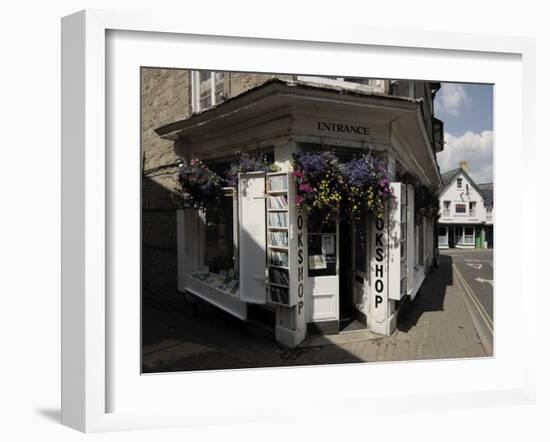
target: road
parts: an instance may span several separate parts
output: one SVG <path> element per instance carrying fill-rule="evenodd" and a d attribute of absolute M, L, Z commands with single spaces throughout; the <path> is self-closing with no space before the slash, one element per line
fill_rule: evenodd
<path fill-rule="evenodd" d="M 447 250 L 440 250 L 440 254 L 448 256 L 452 258 L 453 265 L 458 274 L 458 278 L 462 277 L 464 283 L 467 289 L 476 301 L 476 305 L 489 323 L 491 330 L 493 325 L 493 249 L 449 249 Z"/>

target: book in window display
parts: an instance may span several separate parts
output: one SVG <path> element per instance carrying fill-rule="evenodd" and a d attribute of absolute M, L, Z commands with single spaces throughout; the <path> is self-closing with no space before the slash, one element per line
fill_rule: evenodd
<path fill-rule="evenodd" d="M 269 253 L 270 259 L 269 261 L 271 265 L 274 265 L 282 267 L 288 267 L 288 253 L 284 251 L 271 250 Z"/>
<path fill-rule="evenodd" d="M 285 212 L 270 212 L 269 215 L 269 227 L 279 227 L 284 228 L 288 227 L 287 218 L 287 213 Z"/>
<path fill-rule="evenodd" d="M 271 231 L 273 232 L 269 232 L 269 244 L 270 246 L 281 247 L 288 247 L 288 233 L 284 231 Z"/>
<path fill-rule="evenodd" d="M 271 282 L 288 287 L 289 283 L 289 273 L 287 269 L 271 268 L 270 267 L 269 273 L 269 277 Z"/>
<path fill-rule="evenodd" d="M 287 191 L 288 189 L 288 178 L 286 174 L 284 175 L 280 175 L 270 176 L 269 179 L 269 186 L 268 190 L 272 192 L 280 192 Z"/>
<path fill-rule="evenodd" d="M 268 199 L 269 205 L 269 209 L 274 210 L 284 210 L 288 209 L 288 203 L 286 195 L 281 195 L 277 196 L 269 196 Z"/>
<path fill-rule="evenodd" d="M 270 286 L 270 297 L 272 302 L 274 303 L 287 305 L 289 302 L 289 292 L 287 288 L 283 288 L 274 286 Z"/>

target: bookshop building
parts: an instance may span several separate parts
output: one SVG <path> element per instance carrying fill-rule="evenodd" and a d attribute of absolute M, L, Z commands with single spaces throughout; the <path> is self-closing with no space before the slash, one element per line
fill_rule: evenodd
<path fill-rule="evenodd" d="M 196 156 L 213 169 L 223 170 L 243 153 L 262 154 L 278 167 L 278 173 L 252 172 L 240 174 L 237 191 L 227 188 L 221 204 L 203 211 L 187 209 L 178 211 L 178 290 L 190 296 L 197 297 L 243 320 L 269 318 L 276 340 L 290 347 L 299 345 L 308 334 L 335 333 L 345 330 L 365 328 L 384 335 L 390 335 L 396 326 L 400 309 L 415 296 L 434 263 L 436 243 L 435 219 L 416 219 L 414 215 L 414 188 L 396 180 L 406 171 L 434 189 L 442 184 L 435 156 L 441 149 L 442 124 L 433 118 L 433 100 L 438 83 L 426 83 L 430 103 L 414 97 L 372 91 L 368 88 L 339 86 L 306 80 L 274 78 L 192 117 L 157 128 L 157 134 L 174 142 L 174 150 L 185 162 Z M 394 197 L 383 218 L 365 216 L 355 221 L 316 228 L 295 203 L 296 181 L 292 173 L 292 154 L 301 150 L 326 148 L 328 146 L 344 159 L 362 152 L 372 152 L 387 165 Z"/>

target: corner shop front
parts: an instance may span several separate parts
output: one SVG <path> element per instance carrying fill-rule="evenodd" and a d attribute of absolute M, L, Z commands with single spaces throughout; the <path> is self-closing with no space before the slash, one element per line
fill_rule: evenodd
<path fill-rule="evenodd" d="M 413 170 L 423 163 L 433 167 L 430 152 L 422 148 L 410 149 L 412 139 L 423 141 L 418 119 L 418 105 L 412 100 L 356 94 L 343 94 L 321 88 L 291 86 L 276 80 L 193 117 L 158 129 L 160 136 L 174 140 L 176 152 L 187 161 L 194 155 L 215 168 L 222 168 L 245 152 L 262 153 L 279 167 L 280 172 L 271 174 L 259 172 L 240 175 L 238 192 L 228 189 L 221 206 L 204 211 L 182 210 L 178 212 L 178 286 L 180 291 L 190 293 L 246 321 L 252 305 L 275 313 L 275 339 L 291 348 L 303 341 L 307 333 L 335 333 L 347 326 L 367 328 L 375 332 L 387 335 L 395 329 L 398 311 L 404 300 L 414 298 L 433 260 L 433 220 L 426 220 L 419 226 L 413 221 L 414 192 L 412 187 L 395 182 L 391 184 L 396 197 L 383 218 L 378 220 L 365 216 L 355 222 L 319 227 L 295 206 L 296 183 L 292 175 L 292 153 L 302 149 L 316 149 L 328 146 L 343 158 L 368 150 L 385 161 L 392 177 L 404 170 L 423 175 L 429 180 L 438 180 L 437 170 Z M 421 233 L 422 237 L 421 256 L 415 256 L 419 248 L 415 244 Z"/>

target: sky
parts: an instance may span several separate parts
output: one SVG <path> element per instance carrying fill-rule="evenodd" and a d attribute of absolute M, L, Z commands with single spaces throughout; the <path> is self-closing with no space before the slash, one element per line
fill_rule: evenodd
<path fill-rule="evenodd" d="M 436 155 L 442 173 L 457 168 L 461 160 L 468 160 L 468 173 L 476 183 L 484 183 L 493 182 L 493 85 L 450 83 L 442 83 L 441 89 L 437 92 L 435 102 L 435 116 L 444 122 L 444 137 L 445 143 L 444 150 Z"/>

